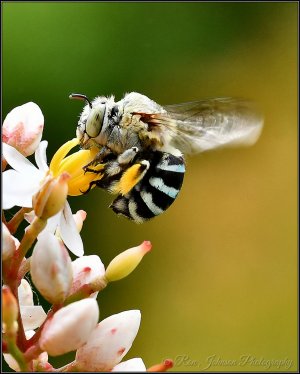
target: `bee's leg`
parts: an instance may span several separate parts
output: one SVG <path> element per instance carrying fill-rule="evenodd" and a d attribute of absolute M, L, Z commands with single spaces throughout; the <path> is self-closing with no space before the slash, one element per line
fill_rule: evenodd
<path fill-rule="evenodd" d="M 118 163 L 121 165 L 127 165 L 132 162 L 137 155 L 139 151 L 137 147 L 133 147 L 129 149 L 128 149 L 118 156 Z"/>
<path fill-rule="evenodd" d="M 94 165 L 97 165 L 101 163 L 105 157 L 112 153 L 110 149 L 104 146 L 104 148 L 103 146 L 99 152 L 98 152 L 93 160 L 83 167 L 84 172 L 92 172 L 97 174 L 101 172 L 103 171 L 95 169 L 89 167 L 91 166 Z"/>
<path fill-rule="evenodd" d="M 116 186 L 116 191 L 122 195 L 124 196 L 125 195 L 135 186 L 142 180 L 148 170 L 150 166 L 150 162 L 146 160 L 143 160 L 137 163 L 136 163 L 130 167 L 124 172 L 123 173 L 119 181 Z"/>

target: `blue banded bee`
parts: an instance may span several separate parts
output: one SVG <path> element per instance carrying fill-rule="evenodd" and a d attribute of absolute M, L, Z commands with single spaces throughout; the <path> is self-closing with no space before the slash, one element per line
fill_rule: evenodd
<path fill-rule="evenodd" d="M 260 134 L 263 122 L 261 116 L 250 102 L 241 99 L 225 98 L 219 98 L 174 105 L 161 106 L 144 95 L 133 92 L 127 94 L 120 101 L 116 102 L 113 96 L 109 97 L 100 96 L 91 101 L 84 95 L 78 94 L 71 94 L 70 98 L 85 100 L 86 104 L 80 116 L 76 133 L 82 148 L 87 149 L 95 146 L 100 149 L 94 160 L 84 167 L 85 172 L 101 173 L 101 179 L 91 183 L 89 191 L 94 183 L 99 187 L 117 195 L 115 199 L 110 206 L 115 213 L 123 215 L 137 223 L 141 223 L 162 213 L 174 202 L 182 186 L 185 170 L 185 163 L 183 154 L 200 152 L 224 146 L 245 145 L 254 144 Z M 94 168 L 100 164 L 104 165 L 99 171 Z"/>

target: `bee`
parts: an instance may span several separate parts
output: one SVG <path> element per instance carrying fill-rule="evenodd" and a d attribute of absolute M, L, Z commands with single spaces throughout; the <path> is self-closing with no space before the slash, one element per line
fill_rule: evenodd
<path fill-rule="evenodd" d="M 92 182 L 87 192 L 95 185 L 117 195 L 110 207 L 116 213 L 124 216 L 137 223 L 141 223 L 161 214 L 174 202 L 181 188 L 186 170 L 184 155 L 194 153 L 201 152 L 225 146 L 248 145 L 254 144 L 260 135 L 263 123 L 262 115 L 254 108 L 253 103 L 242 99 L 226 98 L 217 98 L 180 104 L 161 106 L 146 96 L 135 92 L 126 94 L 121 100 L 116 102 L 114 96 L 106 97 L 100 96 L 91 101 L 83 94 L 71 94 L 69 98 L 83 100 L 86 104 L 79 118 L 76 134 L 79 140 L 81 148 L 86 149 L 97 146 L 99 150 L 93 161 L 84 167 L 84 172 L 91 172 L 100 174 L 98 180 Z M 99 170 L 95 167 L 100 164 L 104 166 Z"/>

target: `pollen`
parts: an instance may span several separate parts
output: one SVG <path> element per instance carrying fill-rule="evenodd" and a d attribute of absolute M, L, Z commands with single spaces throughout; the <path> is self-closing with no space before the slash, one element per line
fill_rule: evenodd
<path fill-rule="evenodd" d="M 99 149 L 95 147 L 85 150 L 80 150 L 67 156 L 70 151 L 76 146 L 78 145 L 78 139 L 74 138 L 61 146 L 55 154 L 50 163 L 50 171 L 53 176 L 57 177 L 66 171 L 70 176 L 68 183 L 68 195 L 73 196 L 81 195 L 90 188 L 91 183 L 101 179 L 103 175 L 99 172 L 104 168 L 104 164 L 100 164 L 94 167 L 94 168 L 97 173 L 85 173 L 83 169 L 86 165 L 93 161 Z M 92 188 L 95 187 L 93 183 Z"/>
<path fill-rule="evenodd" d="M 146 164 L 146 161 L 136 164 L 132 166 L 127 170 L 126 171 L 121 178 L 116 188 L 121 195 L 126 195 L 143 177 L 145 173 L 149 167 L 149 163 Z"/>

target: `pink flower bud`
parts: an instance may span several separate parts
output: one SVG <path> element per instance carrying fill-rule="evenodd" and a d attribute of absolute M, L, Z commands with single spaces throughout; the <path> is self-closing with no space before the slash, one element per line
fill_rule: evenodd
<path fill-rule="evenodd" d="M 39 291 L 45 298 L 45 299 L 54 304 L 63 302 L 65 298 L 68 294 L 72 283 L 72 267 L 71 260 L 66 249 L 61 241 L 53 234 L 45 230 L 39 237 L 39 239 L 34 248 L 31 259 L 31 273 L 32 281 Z"/>
<path fill-rule="evenodd" d="M 3 123 L 2 132 L 2 140 L 15 148 L 26 157 L 33 154 L 41 141 L 44 123 L 44 117 L 38 105 L 32 102 L 30 102 L 13 109 L 6 117 Z"/>
<path fill-rule="evenodd" d="M 4 285 L 2 288 L 2 316 L 3 328 L 4 332 L 16 333 L 18 328 L 17 322 L 18 312 L 18 306 L 17 301 L 15 297 L 8 286 Z"/>
<path fill-rule="evenodd" d="M 130 348 L 137 334 L 140 323 L 141 315 L 139 310 L 129 310 L 109 317 L 100 322 L 90 336 L 86 344 L 79 348 L 76 353 L 75 366 L 78 371 L 109 371 L 116 365 L 117 365 L 126 354 Z"/>
<path fill-rule="evenodd" d="M 73 215 L 76 225 L 78 232 L 80 232 L 82 228 L 83 224 L 84 220 L 85 221 L 87 214 L 84 210 L 80 210 L 75 213 L 77 214 L 73 214 Z"/>
<path fill-rule="evenodd" d="M 105 268 L 98 255 L 91 255 L 89 256 L 84 256 L 79 258 L 72 262 L 73 274 L 73 281 L 70 293 L 71 294 L 77 291 L 81 287 L 85 284 L 88 284 L 94 281 L 98 278 L 103 278 L 105 272 Z M 97 293 L 92 293 L 94 294 L 90 295 L 95 297 Z"/>
<path fill-rule="evenodd" d="M 16 249 L 16 246 L 15 239 L 10 233 L 10 232 L 4 223 L 2 223 L 2 233 L 3 237 L 2 250 L 2 258 L 4 261 L 10 259 L 13 255 Z"/>
<path fill-rule="evenodd" d="M 96 299 L 88 298 L 73 303 L 61 309 L 54 314 L 53 318 L 46 322 L 41 335 L 39 342 L 41 349 L 47 351 L 49 355 L 54 356 L 60 355 L 75 350 L 83 345 L 88 339 L 91 333 L 94 329 L 97 323 L 99 316 L 99 311 Z"/>

